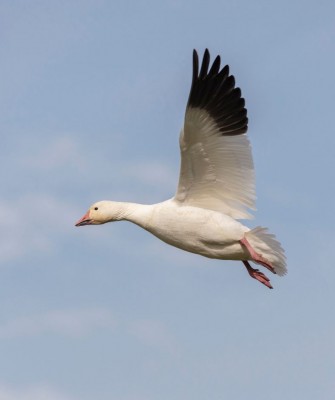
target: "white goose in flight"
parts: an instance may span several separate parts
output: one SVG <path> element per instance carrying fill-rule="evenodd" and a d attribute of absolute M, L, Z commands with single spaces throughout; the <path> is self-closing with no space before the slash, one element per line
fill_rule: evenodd
<path fill-rule="evenodd" d="M 220 56 L 217 56 L 209 70 L 210 60 L 209 50 L 205 49 L 200 71 L 197 51 L 193 51 L 193 77 L 183 125 L 180 135 L 181 167 L 178 187 L 174 198 L 160 203 L 149 205 L 109 201 L 100 201 L 92 205 L 84 216 L 77 222 L 76 226 L 103 224 L 107 222 L 126 220 L 134 223 L 145 229 L 163 241 L 178 248 L 210 258 L 226 260 L 241 260 L 251 276 L 269 288 L 273 288 L 268 277 L 257 269 L 252 268 L 249 261 L 264 266 L 274 274 L 283 275 L 287 272 L 284 251 L 275 237 L 262 227 L 250 229 L 236 220 L 252 218 L 246 209 L 254 209 L 255 196 L 254 169 L 249 141 L 246 135 L 248 119 L 244 100 L 241 96 L 241 90 L 235 87 L 235 79 L 230 73 L 227 65 L 220 70 Z"/>

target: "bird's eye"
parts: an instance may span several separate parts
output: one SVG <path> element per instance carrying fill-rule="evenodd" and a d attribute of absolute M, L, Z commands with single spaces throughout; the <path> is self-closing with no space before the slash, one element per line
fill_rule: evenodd
<path fill-rule="evenodd" d="M 98 207 L 95 207 L 94 210 L 98 210 Z"/>

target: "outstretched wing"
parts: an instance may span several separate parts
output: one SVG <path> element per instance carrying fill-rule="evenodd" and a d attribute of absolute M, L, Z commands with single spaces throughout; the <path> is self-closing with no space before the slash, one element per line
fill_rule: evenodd
<path fill-rule="evenodd" d="M 255 195 L 254 172 L 250 143 L 246 135 L 248 119 L 244 100 L 241 96 L 241 90 L 235 87 L 235 78 L 229 74 L 229 69 L 227 65 L 220 70 L 220 56 L 217 56 L 209 70 L 210 56 L 206 48 L 200 71 L 197 51 L 193 51 L 193 78 L 185 116 L 184 126 L 180 135 L 181 167 L 178 188 L 174 200 L 184 205 L 190 205 L 220 211 L 236 219 L 252 218 L 247 209 L 254 209 Z"/>

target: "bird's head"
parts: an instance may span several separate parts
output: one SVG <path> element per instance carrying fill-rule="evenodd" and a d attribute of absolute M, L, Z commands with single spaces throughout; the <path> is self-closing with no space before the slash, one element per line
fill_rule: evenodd
<path fill-rule="evenodd" d="M 113 221 L 113 220 L 117 220 L 117 212 L 113 206 L 113 202 L 107 201 L 102 201 L 92 204 L 89 209 L 86 213 L 74 226 L 94 225 L 98 225 Z"/>

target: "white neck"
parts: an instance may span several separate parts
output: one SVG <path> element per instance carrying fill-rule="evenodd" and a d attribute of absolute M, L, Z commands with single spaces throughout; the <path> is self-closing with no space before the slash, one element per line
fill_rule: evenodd
<path fill-rule="evenodd" d="M 147 224 L 150 219 L 154 209 L 154 205 L 146 205 L 134 203 L 124 202 L 119 202 L 110 201 L 106 202 L 111 205 L 111 220 L 117 221 L 126 220 L 134 223 L 146 229 Z"/>

